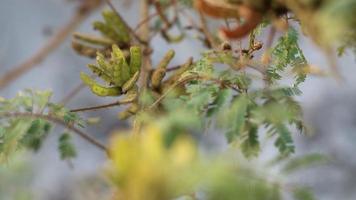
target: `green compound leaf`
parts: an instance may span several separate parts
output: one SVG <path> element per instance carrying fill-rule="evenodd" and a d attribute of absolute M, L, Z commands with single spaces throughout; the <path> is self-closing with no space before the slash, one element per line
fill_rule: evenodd
<path fill-rule="evenodd" d="M 0 163 L 4 162 L 20 148 L 21 140 L 24 136 L 31 125 L 32 121 L 29 119 L 16 119 L 12 121 L 11 121 L 10 125 L 3 127 L 2 127 L 0 135 Z"/>
<path fill-rule="evenodd" d="M 306 74 L 301 71 L 303 70 L 297 70 L 298 68 L 303 67 L 308 64 L 308 63 L 304 55 L 299 46 L 298 41 L 298 33 L 294 28 L 289 28 L 287 34 L 283 36 L 279 39 L 277 44 L 274 48 L 272 52 L 273 58 L 273 65 L 268 68 L 267 73 L 269 81 L 273 82 L 282 78 L 279 72 L 283 72 L 287 67 L 292 67 L 293 71 L 298 72 L 295 75 L 295 81 L 294 86 L 298 86 L 300 83 L 304 82 L 306 78 Z"/>
<path fill-rule="evenodd" d="M 209 109 L 207 112 L 207 116 L 210 117 L 214 116 L 215 114 L 219 112 L 219 110 L 223 108 L 223 106 L 227 104 L 228 100 L 230 100 L 232 93 L 230 89 L 224 89 L 217 92 L 216 97 L 213 103 L 214 106 L 210 108 Z"/>
<path fill-rule="evenodd" d="M 223 126 L 229 128 L 228 132 L 226 133 L 227 139 L 231 142 L 236 138 L 241 135 L 242 132 L 246 121 L 246 117 L 249 101 L 248 97 L 245 95 L 241 95 L 236 99 L 235 99 L 231 105 L 232 106 L 228 108 L 222 113 L 219 114 L 222 115 L 226 115 L 221 117 L 221 119 L 224 119 L 224 122 L 221 122 L 225 125 Z"/>
<path fill-rule="evenodd" d="M 324 155 L 316 153 L 311 154 L 305 155 L 290 159 L 283 167 L 282 171 L 285 173 L 291 173 L 296 172 L 301 169 L 310 167 L 316 165 L 321 165 L 329 162 L 330 160 L 330 158 Z"/>
<path fill-rule="evenodd" d="M 258 155 L 260 151 L 260 146 L 258 138 L 258 126 L 254 125 L 250 123 L 247 123 L 246 128 L 247 134 L 242 142 L 241 147 L 241 149 L 245 156 L 248 157 L 258 156 Z"/>
<path fill-rule="evenodd" d="M 294 153 L 295 149 L 295 147 L 293 143 L 293 139 L 292 138 L 291 133 L 288 129 L 284 124 L 274 124 L 269 131 L 270 132 L 274 134 L 278 135 L 276 140 L 274 144 L 279 150 L 282 156 L 288 156 L 293 153 Z"/>
<path fill-rule="evenodd" d="M 46 137 L 51 129 L 52 125 L 48 122 L 44 120 L 40 119 L 35 119 L 37 120 L 32 121 L 32 123 L 26 134 L 21 141 L 23 144 L 29 148 L 35 150 L 33 151 L 38 151 L 42 145 L 43 142 Z"/>
<path fill-rule="evenodd" d="M 68 159 L 75 158 L 77 154 L 74 145 L 72 144 L 71 137 L 69 133 L 64 133 L 59 137 L 58 142 L 58 148 L 60 155 L 61 159 L 64 160 Z"/>

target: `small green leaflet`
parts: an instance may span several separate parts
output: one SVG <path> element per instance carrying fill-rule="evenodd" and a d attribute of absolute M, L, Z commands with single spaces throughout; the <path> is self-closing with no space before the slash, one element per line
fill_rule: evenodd
<path fill-rule="evenodd" d="M 75 148 L 71 140 L 71 137 L 69 133 L 65 132 L 59 137 L 58 142 L 58 148 L 60 155 L 61 159 L 63 160 L 70 159 L 76 157 L 77 153 Z"/>

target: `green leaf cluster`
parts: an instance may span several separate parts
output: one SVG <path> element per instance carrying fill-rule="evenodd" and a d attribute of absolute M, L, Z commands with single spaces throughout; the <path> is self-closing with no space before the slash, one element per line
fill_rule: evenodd
<path fill-rule="evenodd" d="M 228 54 L 217 52 L 213 54 L 208 52 L 199 60 L 195 62 L 189 70 L 182 74 L 180 80 L 191 77 L 197 77 L 197 80 L 188 81 L 185 87 L 185 92 L 178 97 L 174 96 L 168 98 L 164 101 L 164 105 L 168 113 L 186 110 L 189 116 L 194 116 L 201 120 L 195 120 L 195 128 L 200 129 L 206 126 L 202 125 L 213 120 L 217 126 L 226 132 L 226 136 L 228 141 L 241 147 L 242 152 L 248 157 L 257 156 L 260 151 L 260 141 L 259 136 L 261 128 L 267 129 L 267 137 L 275 137 L 275 145 L 283 156 L 287 156 L 294 152 L 294 147 L 291 130 L 293 125 L 302 132 L 304 130 L 301 107 L 294 97 L 301 94 L 300 90 L 296 87 L 257 88 L 252 85 L 252 80 L 248 74 L 243 72 L 236 72 L 230 69 L 221 71 L 215 70 L 214 63 L 219 63 L 229 65 L 233 62 L 226 62 L 226 58 L 219 61 L 219 56 Z M 279 64 L 289 65 L 293 59 L 281 60 Z M 166 123 L 174 124 L 177 121 L 168 121 L 168 117 Z"/>
<path fill-rule="evenodd" d="M 273 62 L 269 67 L 267 71 L 268 75 L 268 80 L 272 83 L 282 78 L 280 74 L 284 71 L 289 67 L 295 72 L 295 82 L 294 86 L 298 86 L 300 83 L 304 82 L 306 78 L 306 74 L 300 69 L 308 64 L 306 59 L 298 44 L 298 32 L 293 28 L 289 28 L 288 32 L 283 36 L 279 39 L 276 45 L 272 51 L 273 59 L 272 57 Z"/>
<path fill-rule="evenodd" d="M 63 160 L 72 159 L 70 158 L 75 158 L 77 154 L 75 147 L 72 143 L 71 140 L 71 135 L 68 133 L 64 133 L 59 137 L 58 142 L 58 148 L 60 155 L 61 159 Z"/>
<path fill-rule="evenodd" d="M 83 120 L 76 114 L 71 112 L 61 105 L 50 102 L 50 98 L 53 92 L 47 91 L 40 91 L 27 90 L 18 93 L 16 97 L 9 99 L 1 99 L 0 106 L 0 163 L 6 161 L 17 151 L 24 148 L 32 149 L 34 151 L 38 151 L 41 147 L 45 139 L 52 129 L 52 123 L 57 121 L 63 121 L 63 123 L 69 126 L 75 126 L 73 125 L 83 126 Z"/>

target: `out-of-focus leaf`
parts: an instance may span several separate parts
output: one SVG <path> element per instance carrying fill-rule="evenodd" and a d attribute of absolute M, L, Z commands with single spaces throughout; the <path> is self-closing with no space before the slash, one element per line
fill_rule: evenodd
<path fill-rule="evenodd" d="M 289 160 L 284 166 L 282 170 L 283 171 L 286 173 L 292 173 L 301 169 L 316 165 L 321 165 L 326 163 L 330 160 L 327 156 L 320 154 L 308 154 L 310 155 L 305 155 Z"/>
<path fill-rule="evenodd" d="M 69 133 L 64 133 L 59 137 L 58 142 L 58 149 L 60 153 L 60 156 L 62 160 L 71 159 L 75 157 L 76 157 L 77 153 L 75 148 L 73 144 L 72 145 L 71 137 Z"/>
<path fill-rule="evenodd" d="M 304 187 L 299 187 L 293 190 L 293 196 L 295 200 L 316 200 L 316 199 L 310 188 Z"/>

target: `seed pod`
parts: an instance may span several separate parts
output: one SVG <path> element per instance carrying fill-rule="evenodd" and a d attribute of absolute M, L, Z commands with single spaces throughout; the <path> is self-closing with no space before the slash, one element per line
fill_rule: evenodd
<path fill-rule="evenodd" d="M 72 49 L 77 53 L 80 55 L 87 56 L 85 57 L 95 58 L 98 51 L 101 51 L 101 49 L 99 49 L 87 46 L 81 43 L 74 41 L 72 41 Z"/>
<path fill-rule="evenodd" d="M 99 52 L 97 54 L 96 60 L 99 67 L 108 74 L 110 74 L 111 73 L 113 69 L 109 64 L 109 63 L 106 62 L 106 59 L 104 55 Z"/>
<path fill-rule="evenodd" d="M 123 85 L 122 89 L 123 93 L 125 93 L 134 87 L 136 83 L 139 78 L 140 72 L 138 71 Z"/>
<path fill-rule="evenodd" d="M 118 96 L 122 94 L 121 88 L 119 87 L 108 87 L 102 86 L 99 84 L 94 80 L 84 73 L 81 73 L 80 75 L 81 79 L 86 85 L 90 87 L 91 91 L 95 94 L 99 96 Z"/>
<path fill-rule="evenodd" d="M 113 78 L 110 74 L 109 74 L 105 72 L 102 68 L 98 67 L 97 66 L 92 64 L 88 64 L 88 68 L 95 74 L 99 77 L 101 78 L 106 82 L 110 84 L 111 82 L 112 84 Z"/>
<path fill-rule="evenodd" d="M 117 45 L 113 45 L 112 50 L 112 56 L 111 61 L 113 65 L 114 69 L 113 70 L 113 76 L 116 82 L 117 82 L 117 86 L 122 86 L 131 78 L 130 73 L 130 68 L 127 63 L 125 57 L 123 53 L 118 47 Z"/>
<path fill-rule="evenodd" d="M 170 85 L 177 81 L 183 73 L 187 71 L 192 67 L 193 59 L 191 56 L 187 61 L 187 62 L 182 65 L 181 66 L 176 72 L 167 79 L 167 81 L 164 81 L 169 85 Z"/>
<path fill-rule="evenodd" d="M 95 84 L 95 81 L 90 77 L 86 74 L 82 72 L 81 71 L 80 76 L 81 80 L 88 86 L 90 87 Z"/>
<path fill-rule="evenodd" d="M 122 94 L 121 88 L 119 87 L 105 87 L 100 85 L 96 83 L 96 84 L 91 87 L 91 91 L 95 94 L 99 96 L 105 97 L 108 96 L 118 96 Z"/>
<path fill-rule="evenodd" d="M 170 62 L 173 58 L 175 54 L 174 50 L 169 50 L 161 61 L 158 65 L 157 67 L 152 74 L 151 80 L 151 84 L 154 89 L 160 88 L 159 87 L 166 73 L 167 67 Z"/>
<path fill-rule="evenodd" d="M 121 100 L 119 101 L 122 103 L 126 103 L 134 101 L 138 96 L 138 88 L 137 86 L 133 88 L 126 93 L 125 97 Z"/>
<path fill-rule="evenodd" d="M 120 37 L 113 29 L 103 22 L 98 21 L 94 21 L 96 22 L 93 22 L 93 25 L 94 29 L 99 31 L 102 35 L 107 37 L 115 41 L 119 41 L 120 39 Z"/>
<path fill-rule="evenodd" d="M 102 12 L 102 15 L 107 25 L 113 29 L 119 37 L 117 41 L 120 42 L 125 43 L 129 43 L 130 39 L 130 35 L 124 24 L 118 16 L 113 11 L 107 10 Z"/>
<path fill-rule="evenodd" d="M 130 72 L 131 76 L 135 74 L 136 72 L 140 70 L 142 63 L 142 57 L 141 48 L 137 46 L 132 46 L 130 49 Z"/>
<path fill-rule="evenodd" d="M 74 33 L 73 34 L 73 38 L 81 41 L 84 42 L 94 45 L 106 46 L 110 46 L 115 43 L 114 41 L 108 38 L 99 37 L 92 35 L 88 34 L 76 33 L 78 32 Z"/>
<path fill-rule="evenodd" d="M 128 108 L 124 111 L 118 114 L 118 118 L 121 120 L 125 120 L 134 115 L 139 111 L 139 105 L 135 103 L 134 103 L 132 104 L 131 104 L 129 108 Z"/>
<path fill-rule="evenodd" d="M 167 42 L 172 43 L 178 43 L 182 41 L 185 37 L 185 34 L 183 33 L 178 34 L 180 35 L 172 35 L 167 32 L 169 31 L 161 31 L 161 34 L 162 36 Z"/>

